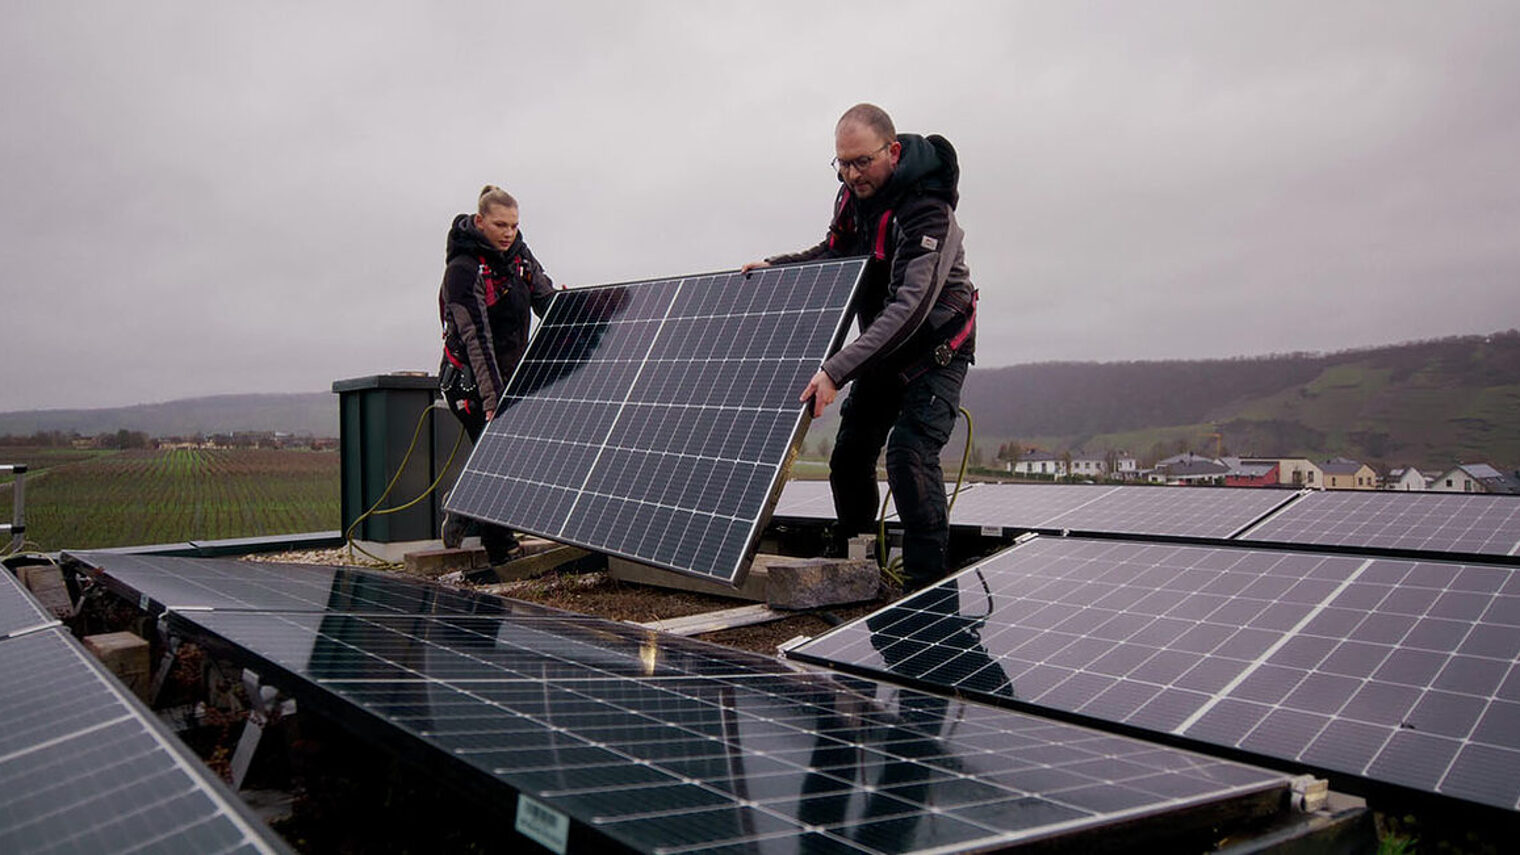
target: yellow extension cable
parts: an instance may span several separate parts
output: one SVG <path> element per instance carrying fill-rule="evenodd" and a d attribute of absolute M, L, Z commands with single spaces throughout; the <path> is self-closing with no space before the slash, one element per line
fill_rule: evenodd
<path fill-rule="evenodd" d="M 387 515 L 410 509 L 434 492 L 448 472 L 466 433 L 461 429 L 447 460 L 441 468 L 438 476 L 421 494 L 405 504 L 391 508 L 379 509 L 396 485 L 409 463 L 429 414 L 436 410 L 446 410 L 445 406 L 436 402 L 426 407 L 420 416 L 409 446 L 394 476 L 374 505 L 353 521 L 345 532 L 345 541 L 351 553 L 356 550 L 387 568 L 396 568 L 402 566 L 394 562 L 388 561 L 358 546 L 353 539 L 353 533 L 358 526 L 369 517 Z"/>

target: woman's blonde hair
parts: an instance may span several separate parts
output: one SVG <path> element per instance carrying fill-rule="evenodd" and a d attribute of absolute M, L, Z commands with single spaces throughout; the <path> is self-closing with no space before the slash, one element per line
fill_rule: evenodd
<path fill-rule="evenodd" d="M 494 185 L 486 185 L 480 192 L 478 203 L 478 213 L 483 216 L 487 214 L 488 209 L 493 206 L 498 206 L 517 210 L 518 206 L 516 199 L 504 190 Z"/>

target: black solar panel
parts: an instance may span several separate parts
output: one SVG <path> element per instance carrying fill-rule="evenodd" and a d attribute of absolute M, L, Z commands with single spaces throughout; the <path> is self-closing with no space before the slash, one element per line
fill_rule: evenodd
<path fill-rule="evenodd" d="M 647 851 L 696 851 L 800 834 L 839 851 L 961 850 L 1076 830 L 1130 815 L 1279 786 L 1282 776 L 1040 719 L 865 682 L 792 674 L 777 663 L 609 622 L 548 618 L 530 619 L 269 616 L 212 612 L 185 614 L 184 618 L 289 670 L 368 715 L 380 717 L 441 752 L 635 848 Z"/>
<path fill-rule="evenodd" d="M 961 690 L 991 700 L 1061 710 L 1298 763 L 1317 769 L 1514 810 L 1520 807 L 1520 652 L 1520 579 L 1504 567 L 1245 549 L 1041 538 L 999 554 L 945 582 L 792 651 L 800 659 Z"/>
<path fill-rule="evenodd" d="M 18 579 L 6 568 L 0 566 L 0 639 L 19 633 L 56 623 L 56 619 L 44 610 L 30 594 L 21 585 Z"/>
<path fill-rule="evenodd" d="M 500 598 L 452 589 L 393 574 L 355 568 L 238 561 L 233 559 L 198 559 L 148 555 L 123 555 L 88 551 L 63 553 L 64 561 L 154 613 L 178 607 L 321 613 L 331 610 L 363 613 L 386 612 L 403 614 L 472 613 L 478 610 L 499 610 L 504 602 Z M 545 614 L 554 610 L 522 603 L 514 608 Z"/>
<path fill-rule="evenodd" d="M 1504 556 L 1520 556 L 1520 496 L 1396 492 L 1320 491 L 1309 494 L 1243 535 L 1245 540 L 1269 542 L 1365 547 L 1402 550 Z"/>
<path fill-rule="evenodd" d="M 1012 528 L 1035 529 L 1046 528 L 1054 518 L 1120 489 L 1116 486 L 1027 484 L 984 484 L 977 484 L 962 492 L 950 514 L 951 525 L 993 529 Z"/>
<path fill-rule="evenodd" d="M 806 424 L 797 394 L 844 335 L 849 307 L 864 262 L 859 259 L 644 282 L 559 292 L 507 388 L 503 401 L 447 501 L 449 510 L 551 538 L 689 574 L 738 583 L 790 451 Z"/>
<path fill-rule="evenodd" d="M 959 498 L 951 514 L 951 525 L 992 529 L 999 528 L 1188 537 L 1227 538 L 1296 496 L 1291 492 L 1253 488 L 1143 486 L 979 484 Z"/>
<path fill-rule="evenodd" d="M 1017 842 L 1087 833 L 1134 821 L 1165 827 L 1193 808 L 1253 810 L 1282 799 L 1285 775 L 997 708 L 891 687 L 873 680 L 797 672 L 778 660 L 607 621 L 579 616 L 517 614 L 505 603 L 501 614 L 276 613 L 210 609 L 170 613 L 171 628 L 253 659 L 257 669 L 310 707 L 328 710 L 362 733 L 377 729 L 428 751 L 440 775 L 471 777 L 503 788 L 499 803 L 517 805 L 516 826 L 564 827 L 590 851 L 607 840 L 641 851 L 666 853 L 765 851 L 771 844 L 789 851 L 866 852 L 977 851 Z"/>
<path fill-rule="evenodd" d="M 785 518 L 802 520 L 833 521 L 837 519 L 829 482 L 820 480 L 791 480 L 786 483 L 772 515 L 775 518 Z M 885 482 L 878 482 L 878 495 L 887 498 L 886 516 L 889 522 L 896 519 L 895 503 Z"/>
<path fill-rule="evenodd" d="M 835 520 L 836 516 L 829 482 L 816 480 L 789 480 L 785 485 L 774 509 L 773 517 L 782 518 L 820 520 Z"/>
<path fill-rule="evenodd" d="M 1294 499 L 1294 492 L 1259 488 L 1137 486 L 1125 486 L 1094 501 L 1052 518 L 1049 524 L 1074 531 L 1222 538 L 1230 537 L 1270 511 Z"/>
<path fill-rule="evenodd" d="M 287 851 L 245 813 L 141 706 L 128 699 L 119 683 L 104 672 L 64 629 L 55 627 L 0 641 L 0 773 L 0 853 L 270 853 Z"/>

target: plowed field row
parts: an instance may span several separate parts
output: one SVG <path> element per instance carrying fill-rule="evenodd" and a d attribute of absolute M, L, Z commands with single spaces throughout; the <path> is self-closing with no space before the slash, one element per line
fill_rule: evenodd
<path fill-rule="evenodd" d="M 129 451 L 48 468 L 44 476 L 28 482 L 26 491 L 27 539 L 43 550 L 94 548 L 333 530 L 340 527 L 339 455 L 332 453 L 262 449 L 218 450 L 180 449 Z M 0 519 L 9 520 L 12 514 L 9 491 L 0 492 Z"/>

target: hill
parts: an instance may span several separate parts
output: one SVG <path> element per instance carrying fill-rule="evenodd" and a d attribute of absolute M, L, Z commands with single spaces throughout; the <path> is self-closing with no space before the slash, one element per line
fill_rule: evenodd
<path fill-rule="evenodd" d="M 1171 453 L 1184 447 L 1211 453 L 1218 447 L 1238 454 L 1331 456 L 1337 454 L 1374 463 L 1441 468 L 1458 461 L 1488 461 L 1512 469 L 1520 460 L 1520 330 L 1485 336 L 1462 337 L 1324 354 L 1288 354 L 1224 360 L 1103 363 L 1048 363 L 972 370 L 962 400 L 974 415 L 979 446 L 985 450 L 1013 438 L 1054 449 L 1126 449 L 1142 456 Z"/>
<path fill-rule="evenodd" d="M 963 402 L 975 417 L 977 444 L 986 460 L 1001 443 L 1015 439 L 1053 450 L 1127 450 L 1146 458 L 1186 449 L 1268 455 L 1345 456 L 1384 466 L 1413 464 L 1425 468 L 1444 468 L 1458 461 L 1487 461 L 1506 469 L 1520 464 L 1520 330 L 1485 336 L 1460 337 L 1325 354 L 1299 353 L 1219 360 L 1030 364 L 1008 367 L 976 367 L 968 376 Z M 91 435 L 124 429 L 159 436 L 270 430 L 329 437 L 338 435 L 338 397 L 331 393 L 229 395 L 108 409 L 0 413 L 0 435 L 28 436 L 40 430 Z M 838 412 L 835 406 L 810 431 L 809 443 L 832 439 Z"/>
<path fill-rule="evenodd" d="M 330 392 L 313 393 L 232 395 L 197 398 L 116 408 L 64 410 L 46 410 L 0 413 L 0 435 L 26 436 L 41 431 L 57 431 L 91 436 L 120 430 L 139 431 L 157 437 L 253 431 L 277 431 L 335 438 L 339 432 L 338 396 Z"/>

